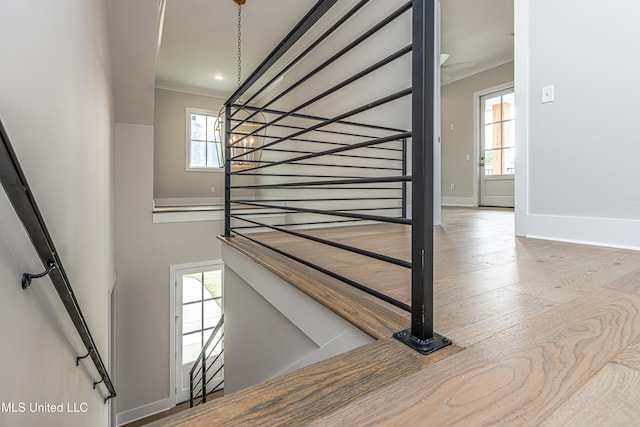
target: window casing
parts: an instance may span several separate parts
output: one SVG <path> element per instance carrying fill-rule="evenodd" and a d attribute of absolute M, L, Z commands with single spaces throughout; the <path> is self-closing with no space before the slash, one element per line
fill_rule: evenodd
<path fill-rule="evenodd" d="M 224 171 L 221 158 L 222 150 L 220 138 L 214 127 L 218 114 L 212 111 L 191 108 L 187 108 L 186 121 L 186 171 L 215 171 L 220 172 Z"/>

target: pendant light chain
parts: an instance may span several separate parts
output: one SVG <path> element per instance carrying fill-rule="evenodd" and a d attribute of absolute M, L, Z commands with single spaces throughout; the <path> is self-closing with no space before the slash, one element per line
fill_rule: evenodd
<path fill-rule="evenodd" d="M 238 2 L 238 11 L 237 16 L 238 18 L 237 29 L 237 73 L 238 86 L 239 88 L 242 82 L 241 77 L 242 68 L 241 59 L 241 4 L 242 3 Z"/>

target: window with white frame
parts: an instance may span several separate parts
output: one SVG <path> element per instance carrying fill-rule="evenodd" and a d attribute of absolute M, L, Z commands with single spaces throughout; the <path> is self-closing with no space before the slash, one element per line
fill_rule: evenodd
<path fill-rule="evenodd" d="M 217 118 L 217 113 L 211 111 L 187 108 L 187 171 L 221 170 L 222 159 L 221 144 L 219 136 L 215 129 L 215 125 Z"/>

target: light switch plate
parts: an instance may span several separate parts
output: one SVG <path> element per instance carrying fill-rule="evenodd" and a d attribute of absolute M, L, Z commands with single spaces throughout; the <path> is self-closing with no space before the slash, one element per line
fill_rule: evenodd
<path fill-rule="evenodd" d="M 549 85 L 542 88 L 542 103 L 549 103 L 554 101 L 554 87 L 553 85 Z"/>

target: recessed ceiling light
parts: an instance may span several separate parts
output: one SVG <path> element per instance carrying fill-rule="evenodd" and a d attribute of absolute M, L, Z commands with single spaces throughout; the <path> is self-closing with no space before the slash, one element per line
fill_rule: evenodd
<path fill-rule="evenodd" d="M 223 75 L 219 74 L 214 74 L 214 78 L 215 80 L 220 81 L 224 79 Z"/>

